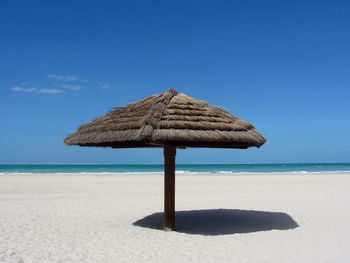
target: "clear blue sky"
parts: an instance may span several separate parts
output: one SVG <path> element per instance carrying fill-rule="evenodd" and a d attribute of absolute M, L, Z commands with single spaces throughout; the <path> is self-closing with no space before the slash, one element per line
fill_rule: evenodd
<path fill-rule="evenodd" d="M 0 163 L 161 163 L 163 159 L 161 149 L 129 149 L 119 150 L 71 147 L 64 146 L 62 140 L 78 126 L 104 114 L 111 109 L 172 88 L 176 90 L 225 108 L 235 115 L 254 124 L 258 131 L 266 135 L 269 141 L 260 149 L 237 150 L 207 149 L 178 150 L 178 163 L 269 163 L 292 162 L 350 162 L 350 1 L 88 1 L 0 1 Z"/>

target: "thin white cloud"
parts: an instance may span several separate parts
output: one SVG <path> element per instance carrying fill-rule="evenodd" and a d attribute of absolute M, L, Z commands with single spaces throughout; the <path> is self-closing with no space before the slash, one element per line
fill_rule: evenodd
<path fill-rule="evenodd" d="M 16 92 L 20 92 L 29 93 L 33 92 L 37 90 L 36 88 L 25 88 L 17 86 L 13 87 L 11 89 Z"/>
<path fill-rule="evenodd" d="M 40 90 L 39 88 L 39 93 L 50 94 L 54 95 L 57 94 L 64 92 L 62 90 L 54 89 L 45 88 L 41 88 Z"/>
<path fill-rule="evenodd" d="M 61 88 L 72 90 L 77 91 L 81 89 L 81 86 L 79 85 L 74 85 L 64 84 L 60 86 L 63 87 Z"/>
<path fill-rule="evenodd" d="M 106 90 L 111 88 L 111 85 L 108 83 L 102 82 L 98 82 L 98 84 L 100 88 L 101 89 Z"/>
<path fill-rule="evenodd" d="M 54 89 L 44 88 L 38 89 L 34 87 L 29 88 L 25 88 L 17 86 L 13 87 L 10 89 L 16 92 L 29 93 L 33 93 L 33 92 L 37 93 L 50 94 L 58 94 L 63 92 L 62 90 Z"/>
<path fill-rule="evenodd" d="M 79 80 L 79 77 L 71 75 L 60 75 L 54 74 L 51 74 L 47 75 L 47 78 L 52 79 L 54 79 L 62 81 L 74 81 Z"/>
<path fill-rule="evenodd" d="M 15 92 L 22 93 L 53 94 L 51 95 L 56 94 L 64 93 L 66 91 L 64 90 L 78 91 L 82 89 L 82 83 L 88 83 L 88 79 L 83 79 L 79 77 L 72 75 L 63 75 L 53 74 L 49 74 L 45 77 L 54 81 L 48 88 L 37 88 L 30 85 L 30 81 L 23 82 L 17 86 L 12 87 L 11 90 Z"/>

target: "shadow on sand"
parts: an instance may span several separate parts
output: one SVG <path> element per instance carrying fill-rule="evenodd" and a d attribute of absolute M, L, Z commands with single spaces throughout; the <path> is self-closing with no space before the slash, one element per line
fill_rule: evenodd
<path fill-rule="evenodd" d="M 293 229 L 299 226 L 289 214 L 278 212 L 270 212 L 249 210 L 215 209 L 211 209 L 207 210 L 176 211 L 175 216 L 176 228 L 176 232 L 191 234 L 206 235 L 223 235 L 241 233 L 247 233 L 272 230 L 284 230 Z M 163 230 L 164 226 L 164 213 L 160 212 L 149 215 L 133 223 L 134 226 L 137 226 L 154 229 Z"/>

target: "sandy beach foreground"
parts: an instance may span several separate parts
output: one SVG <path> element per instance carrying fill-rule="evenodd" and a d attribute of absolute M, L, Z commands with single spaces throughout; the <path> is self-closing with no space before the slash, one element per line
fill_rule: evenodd
<path fill-rule="evenodd" d="M 350 174 L 230 175 L 177 175 L 176 180 L 176 232 L 162 232 L 163 190 L 163 177 L 159 175 L 80 175 L 76 174 L 64 175 L 10 175 L 0 175 L 0 262 L 350 262 Z"/>

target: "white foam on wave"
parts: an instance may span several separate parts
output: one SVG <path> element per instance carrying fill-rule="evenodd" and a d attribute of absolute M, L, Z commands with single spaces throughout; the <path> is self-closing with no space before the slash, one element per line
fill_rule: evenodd
<path fill-rule="evenodd" d="M 215 173 L 226 174 L 321 174 L 328 173 L 326 174 L 343 173 L 350 173 L 350 171 L 311 171 L 306 171 L 302 170 L 304 171 L 285 171 L 267 172 L 241 172 L 225 171 L 213 172 L 215 175 Z"/>
<path fill-rule="evenodd" d="M 176 174 L 212 174 L 212 172 L 206 172 L 192 171 L 192 172 L 190 171 L 176 170 Z"/>

